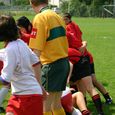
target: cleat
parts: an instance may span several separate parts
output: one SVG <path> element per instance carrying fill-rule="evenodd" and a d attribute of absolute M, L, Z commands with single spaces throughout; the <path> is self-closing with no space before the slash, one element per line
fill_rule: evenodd
<path fill-rule="evenodd" d="M 0 113 L 5 113 L 5 109 L 2 107 L 0 107 Z"/>
<path fill-rule="evenodd" d="M 108 98 L 110 99 L 107 99 L 105 103 L 108 104 L 112 104 L 112 98 Z"/>
<path fill-rule="evenodd" d="M 104 113 L 102 112 L 100 113 L 97 114 L 99 115 L 104 115 Z"/>

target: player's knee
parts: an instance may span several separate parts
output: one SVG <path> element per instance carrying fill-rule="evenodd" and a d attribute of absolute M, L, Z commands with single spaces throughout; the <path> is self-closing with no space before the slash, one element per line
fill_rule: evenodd
<path fill-rule="evenodd" d="M 11 112 L 7 112 L 6 115 L 13 115 L 15 114 Z"/>

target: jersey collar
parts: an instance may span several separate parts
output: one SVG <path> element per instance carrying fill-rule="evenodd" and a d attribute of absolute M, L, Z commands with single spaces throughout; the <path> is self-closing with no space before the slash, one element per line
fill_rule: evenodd
<path fill-rule="evenodd" d="M 46 7 L 42 7 L 40 10 L 40 13 L 44 11 L 45 10 L 49 9 L 49 6 L 44 6 Z"/>

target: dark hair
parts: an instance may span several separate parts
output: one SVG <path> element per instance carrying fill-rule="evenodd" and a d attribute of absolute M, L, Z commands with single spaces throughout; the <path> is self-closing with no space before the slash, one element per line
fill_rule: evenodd
<path fill-rule="evenodd" d="M 63 17 L 66 17 L 70 19 L 71 21 L 71 17 L 72 17 L 70 13 L 65 13 L 64 12 Z"/>
<path fill-rule="evenodd" d="M 43 3 L 44 3 L 48 4 L 48 0 L 30 0 L 31 3 L 35 6 L 37 6 Z"/>
<path fill-rule="evenodd" d="M 15 21 L 13 17 L 8 15 L 1 15 L 0 18 L 0 41 L 4 41 L 8 42 L 12 41 L 17 40 L 18 36 L 18 31 Z"/>
<path fill-rule="evenodd" d="M 25 28 L 28 33 L 30 33 L 32 28 L 32 25 L 28 18 L 24 16 L 20 17 L 17 21 L 16 20 L 17 26 Z M 29 31 L 29 26 L 31 26 L 31 29 Z"/>

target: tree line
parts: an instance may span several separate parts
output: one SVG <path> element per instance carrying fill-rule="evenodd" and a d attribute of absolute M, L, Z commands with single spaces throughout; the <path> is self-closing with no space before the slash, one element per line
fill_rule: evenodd
<path fill-rule="evenodd" d="M 69 12 L 73 15 L 75 16 L 86 17 L 102 17 L 100 16 L 104 15 L 106 14 L 103 14 L 108 12 L 104 12 L 103 7 L 103 5 L 110 5 L 111 3 L 111 6 L 114 2 L 114 0 L 61 0 L 60 7 L 61 5 L 61 11 L 64 12 Z M 113 11 L 113 8 L 115 7 L 109 7 L 108 6 L 109 10 Z M 109 14 L 110 16 L 112 15 L 110 14 Z"/>
<path fill-rule="evenodd" d="M 106 12 L 104 12 L 103 7 L 103 5 L 107 5 L 114 4 L 114 0 L 60 0 L 60 8 L 61 12 L 69 12 L 73 15 L 75 16 L 86 17 L 100 17 L 104 14 L 105 15 L 104 13 L 108 13 Z M 29 0 L 9 0 L 11 4 L 11 5 L 15 6 L 13 5 L 29 5 Z M 114 9 L 115 11 L 115 7 L 109 7 L 109 10 L 113 11 Z M 0 6 L 1 4 L 3 7 L 4 3 L 2 2 L 0 2 Z M 112 15 L 110 14 L 109 14 L 110 16 Z"/>

